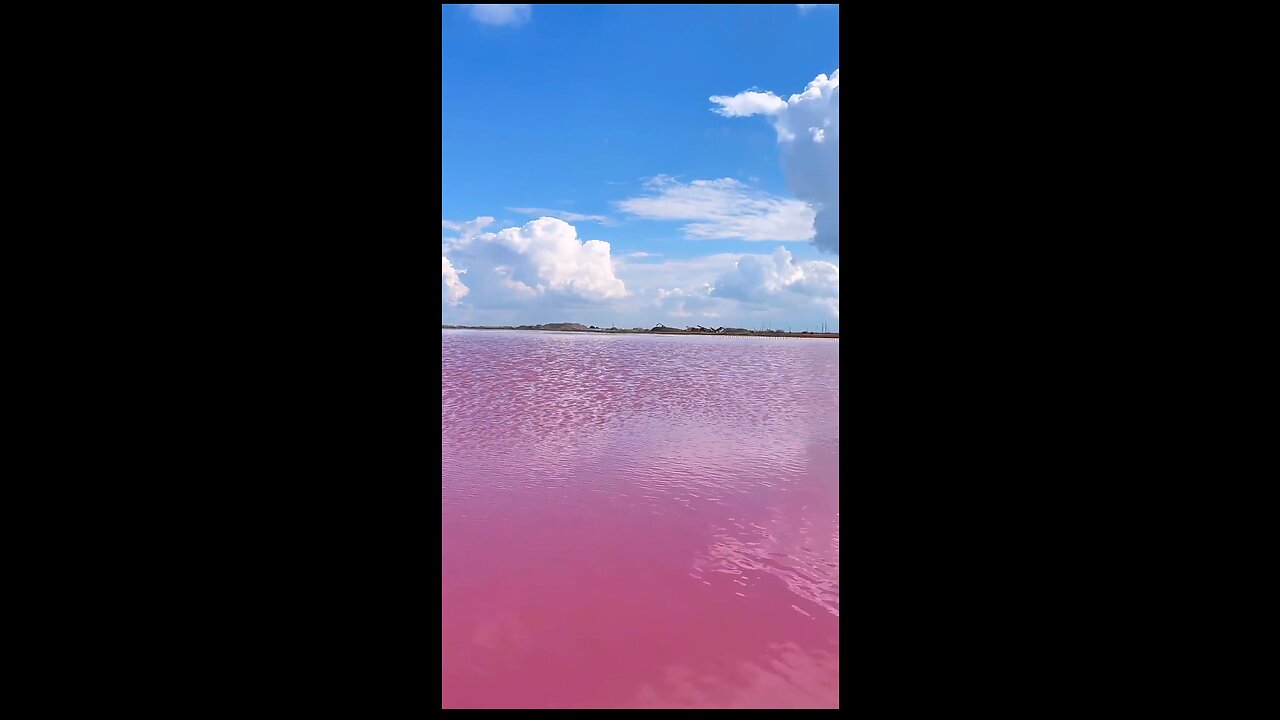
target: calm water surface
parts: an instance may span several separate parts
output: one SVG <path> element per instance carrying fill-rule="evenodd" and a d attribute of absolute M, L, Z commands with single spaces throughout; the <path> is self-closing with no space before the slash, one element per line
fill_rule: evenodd
<path fill-rule="evenodd" d="M 442 396 L 442 706 L 446 708 L 835 707 L 839 706 L 838 340 L 597 335 L 565 333 L 444 330 Z"/>

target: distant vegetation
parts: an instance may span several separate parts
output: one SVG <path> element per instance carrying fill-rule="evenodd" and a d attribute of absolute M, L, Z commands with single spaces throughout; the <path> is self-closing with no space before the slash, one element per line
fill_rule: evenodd
<path fill-rule="evenodd" d="M 605 328 L 584 325 L 580 323 L 550 323 L 548 324 L 512 326 L 470 326 L 442 324 L 442 329 L 511 330 L 526 330 L 597 333 L 707 335 L 763 336 L 772 337 L 802 337 L 839 338 L 839 333 L 828 333 L 806 331 L 794 332 L 772 329 L 750 330 L 745 328 L 692 326 L 684 328 L 669 327 L 660 323 L 649 329 L 643 328 L 620 329 L 615 327 Z"/>

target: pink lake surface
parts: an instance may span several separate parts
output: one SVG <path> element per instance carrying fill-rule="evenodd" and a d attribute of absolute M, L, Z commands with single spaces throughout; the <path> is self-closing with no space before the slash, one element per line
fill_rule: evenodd
<path fill-rule="evenodd" d="M 839 615 L 838 340 L 606 335 L 534 332 L 442 330 L 442 706 L 446 708 L 819 708 L 839 706 Z"/>

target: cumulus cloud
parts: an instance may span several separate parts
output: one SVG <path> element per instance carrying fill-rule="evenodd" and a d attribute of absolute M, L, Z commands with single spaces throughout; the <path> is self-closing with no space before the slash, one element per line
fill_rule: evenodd
<path fill-rule="evenodd" d="M 531 4 L 471 4 L 466 6 L 471 17 L 478 22 L 491 25 L 518 25 L 528 21 L 531 16 Z"/>
<path fill-rule="evenodd" d="M 568 211 L 540 208 L 519 208 L 513 207 L 508 209 L 525 215 L 534 216 L 550 216 L 570 222 L 596 222 L 602 224 L 610 224 L 610 218 L 600 215 L 593 215 L 576 213 Z"/>
<path fill-rule="evenodd" d="M 459 271 L 454 268 L 447 257 L 442 257 L 442 303 L 452 306 L 457 306 L 470 290 L 461 280 L 459 276 Z"/>
<path fill-rule="evenodd" d="M 456 224 L 461 234 L 444 242 L 446 273 L 450 263 L 459 273 L 466 272 L 468 289 L 473 292 L 469 303 L 491 307 L 510 306 L 535 300 L 606 301 L 626 297 L 628 293 L 622 281 L 614 275 L 609 243 L 599 240 L 579 240 L 575 227 L 558 219 L 543 216 L 520 227 L 509 227 L 498 232 L 480 233 L 475 231 L 492 222 L 492 218 L 479 218 L 469 223 Z"/>
<path fill-rule="evenodd" d="M 466 241 L 456 237 L 446 240 L 442 274 L 443 308 L 447 322 L 500 325 L 554 322 L 579 322 L 607 327 L 650 327 L 659 322 L 676 327 L 696 324 L 738 327 L 817 327 L 811 323 L 826 316 L 838 330 L 839 270 L 833 263 L 798 261 L 782 247 L 770 254 L 721 253 L 687 258 L 660 258 L 641 251 L 611 256 L 607 264 L 617 285 L 605 282 L 603 292 L 561 281 L 559 290 L 552 287 L 556 273 L 546 270 L 547 261 L 538 258 L 535 249 L 557 248 L 554 256 L 582 254 L 589 241 L 564 242 L 570 230 L 549 225 L 538 231 L 528 225 L 495 233 L 476 234 Z M 598 259 L 587 274 L 608 277 Z M 534 239 L 526 247 L 521 240 Z"/>
<path fill-rule="evenodd" d="M 799 262 L 783 247 L 771 254 L 725 253 L 653 263 L 618 263 L 616 271 L 633 293 L 627 304 L 627 314 L 618 313 L 619 318 L 638 316 L 645 319 L 639 324 L 710 324 L 740 327 L 753 327 L 761 324 L 806 326 L 819 317 L 831 317 L 838 329 L 839 269 L 833 263 L 822 261 Z"/>
<path fill-rule="evenodd" d="M 646 182 L 651 194 L 615 202 L 616 207 L 633 216 L 656 220 L 696 221 L 682 227 L 684 237 L 694 239 L 739 239 L 753 241 L 791 241 L 806 240 L 813 236 L 814 212 L 805 202 L 778 197 L 751 188 L 734 179 L 698 180 L 683 184 L 668 176 L 658 176 Z"/>
<path fill-rule="evenodd" d="M 829 262 L 823 261 L 794 262 L 792 253 L 780 246 L 773 254 L 768 256 L 754 255 L 743 256 L 732 270 L 721 275 L 714 284 L 712 293 L 716 297 L 757 304 L 774 305 L 800 302 L 821 306 L 838 319 L 839 295 L 839 267 Z"/>
<path fill-rule="evenodd" d="M 808 84 L 804 92 L 793 95 L 780 106 L 768 100 L 773 94 L 749 90 L 734 96 L 712 96 L 710 100 L 720 106 L 712 110 L 729 118 L 760 114 L 772 119 L 781 149 L 783 169 L 792 192 L 815 210 L 812 236 L 814 244 L 821 249 L 839 254 L 839 68 L 829 77 L 822 73 Z"/>

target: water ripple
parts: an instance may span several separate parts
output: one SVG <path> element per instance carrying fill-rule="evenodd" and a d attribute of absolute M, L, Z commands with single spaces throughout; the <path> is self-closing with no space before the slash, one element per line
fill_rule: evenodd
<path fill-rule="evenodd" d="M 838 705 L 839 519 L 838 341 L 443 330 L 442 427 L 442 606 L 444 689 L 448 707 L 482 706 L 498 694 L 522 707 L 817 707 Z"/>

